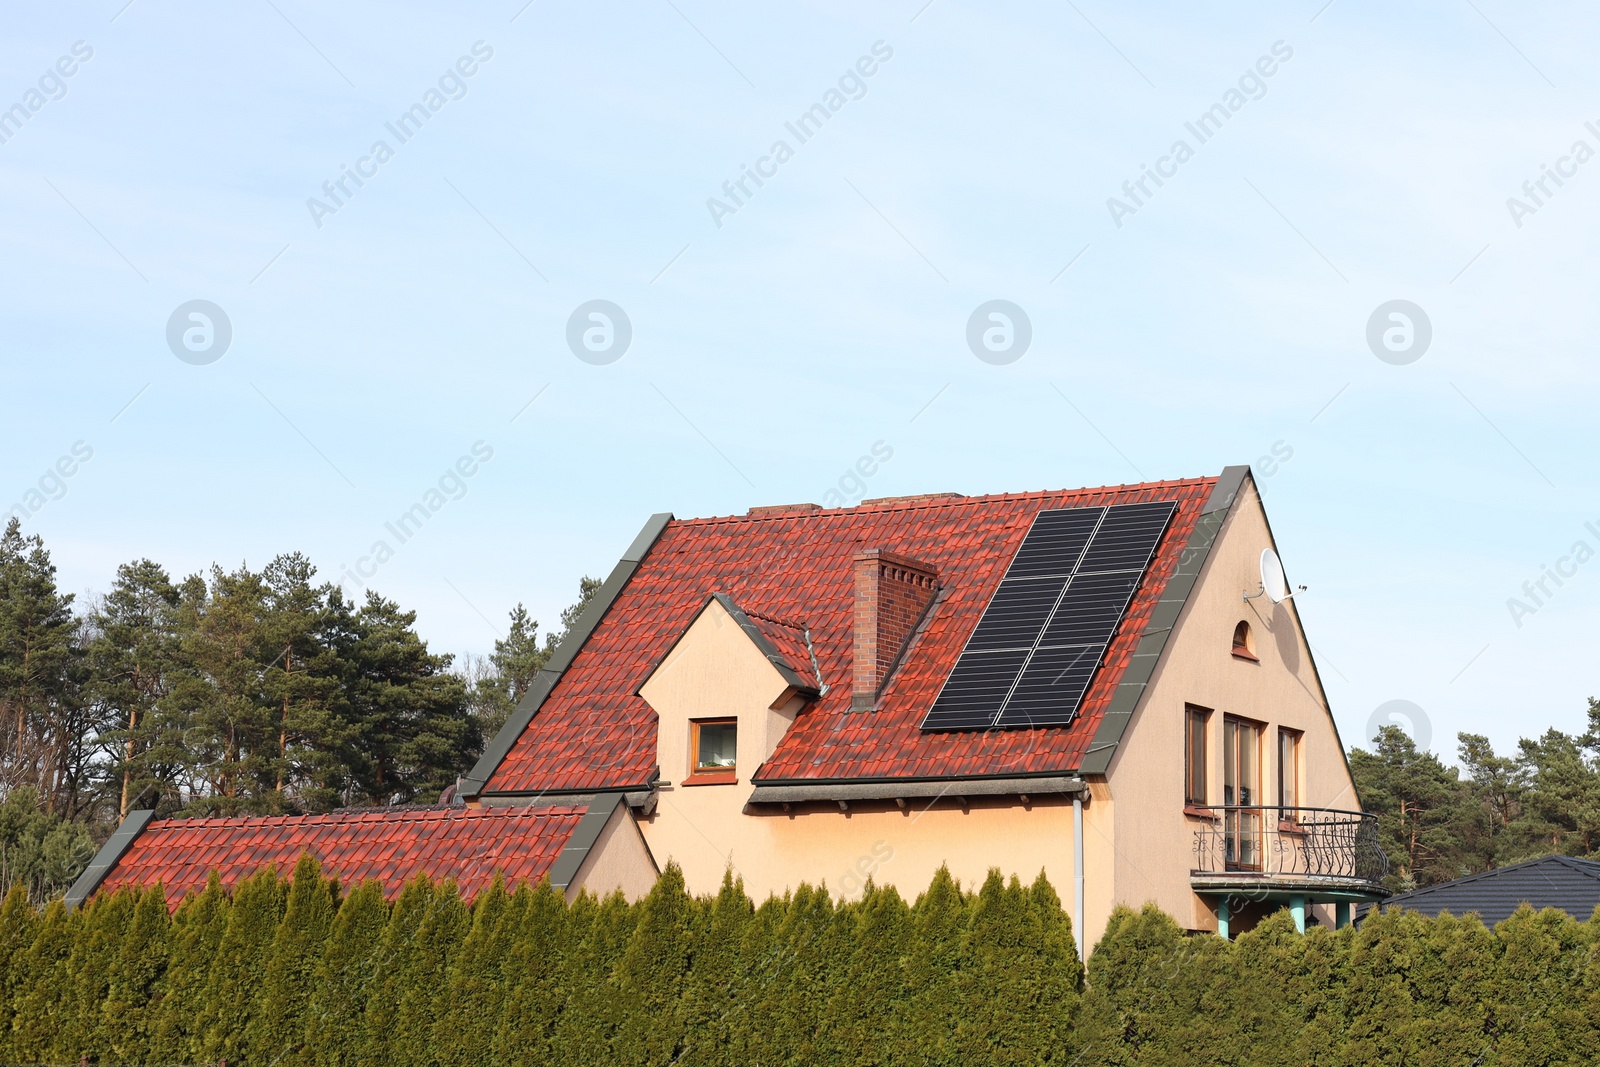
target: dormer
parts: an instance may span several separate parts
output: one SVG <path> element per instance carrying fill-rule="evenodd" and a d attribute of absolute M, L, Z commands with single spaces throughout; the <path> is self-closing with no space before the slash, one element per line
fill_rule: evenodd
<path fill-rule="evenodd" d="M 771 754 L 801 709 L 825 691 L 806 626 L 745 610 L 724 593 L 709 598 L 637 692 L 657 714 L 657 751 L 662 778 L 685 786 L 749 784 L 752 775 Z"/>

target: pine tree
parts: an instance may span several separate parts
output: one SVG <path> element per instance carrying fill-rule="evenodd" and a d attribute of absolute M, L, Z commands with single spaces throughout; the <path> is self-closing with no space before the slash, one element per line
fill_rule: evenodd
<path fill-rule="evenodd" d="M 514 925 L 506 921 L 512 915 L 512 897 L 506 893 L 503 878 L 497 873 L 489 887 L 480 893 L 471 910 L 471 928 L 452 959 L 439 1002 L 432 1042 L 439 1063 L 446 1067 L 476 1067 L 492 1059 L 496 1021 L 501 1018 L 505 1004 L 505 968 L 513 943 Z"/>
<path fill-rule="evenodd" d="M 293 871 L 283 916 L 267 954 L 257 1009 L 248 1027 L 247 1042 L 252 1059 L 292 1064 L 298 1060 L 305 1041 L 307 1006 L 312 992 L 311 981 L 325 950 L 336 907 L 337 885 L 322 876 L 320 865 L 310 853 L 302 853 Z"/>
<path fill-rule="evenodd" d="M 531 890 L 525 883 L 518 888 L 506 920 L 517 923 L 510 931 L 511 945 L 505 960 L 504 975 L 507 986 L 504 1008 L 498 1019 L 491 1059 L 508 1067 L 530 1067 L 553 1059 L 552 1043 L 567 991 L 572 987 L 584 960 L 583 941 L 592 927 L 597 909 L 592 897 L 583 895 L 569 914 L 564 897 L 545 880 Z"/>
<path fill-rule="evenodd" d="M 306 1053 L 301 1062 L 320 1067 L 357 1067 L 366 1048 L 365 1007 L 374 984 L 379 951 L 389 919 L 382 882 L 367 881 L 344 899 L 333 922 L 325 951 L 314 973 L 307 1013 Z"/>
<path fill-rule="evenodd" d="M 14 882 L 0 907 L 0 1063 L 20 1062 L 12 1055 L 12 1025 L 17 1005 L 21 998 L 26 971 L 23 962 L 34 942 L 38 926 L 36 913 L 21 882 Z"/>
<path fill-rule="evenodd" d="M 203 891 L 185 898 L 172 918 L 168 969 L 161 1002 L 156 1010 L 150 1044 L 149 1063 L 195 1063 L 202 1059 L 205 1035 L 201 1027 L 210 972 L 217 959 L 231 909 L 231 901 L 225 893 L 216 872 L 211 874 Z"/>
<path fill-rule="evenodd" d="M 345 694 L 351 704 L 354 788 L 368 802 L 376 804 L 409 803 L 423 797 L 431 800 L 469 769 L 483 742 L 467 709 L 465 682 L 449 670 L 453 657 L 432 654 L 414 628 L 416 614 L 370 592 L 354 619 L 354 638 L 345 654 Z"/>
<path fill-rule="evenodd" d="M 155 1020 L 160 1006 L 161 988 L 167 968 L 171 922 L 162 886 L 157 885 L 137 893 L 127 932 L 111 965 L 104 1004 L 99 1007 L 99 1028 L 103 1038 L 100 1046 L 109 1062 L 131 1064 L 149 1062 Z"/>
<path fill-rule="evenodd" d="M 179 667 L 176 613 L 179 601 L 178 591 L 164 569 L 147 558 L 119 566 L 113 587 L 90 616 L 93 639 L 86 650 L 91 678 L 90 693 L 108 715 L 104 739 L 115 746 L 116 760 L 109 772 L 117 787 L 117 818 L 121 818 L 134 808 L 156 809 L 177 792 L 176 774 L 186 760 L 180 749 L 181 725 L 169 722 L 160 709 Z"/>
<path fill-rule="evenodd" d="M 0 537 L 0 763 L 7 767 L 8 783 L 34 785 L 43 799 L 46 815 L 74 810 L 79 778 L 70 773 L 92 729 L 79 715 L 85 709 L 77 695 L 82 651 L 75 639 L 76 622 L 71 611 L 73 595 L 58 592 L 55 567 L 39 535 L 22 536 L 18 519 L 11 517 Z"/>
<path fill-rule="evenodd" d="M 226 927 L 208 978 L 200 1024 L 204 1039 L 204 1058 L 213 1061 L 224 1058 L 233 1063 L 245 1061 L 249 1053 L 247 1038 L 250 1021 L 260 1009 L 262 981 L 283 912 L 284 900 L 283 884 L 270 866 L 236 885 Z"/>

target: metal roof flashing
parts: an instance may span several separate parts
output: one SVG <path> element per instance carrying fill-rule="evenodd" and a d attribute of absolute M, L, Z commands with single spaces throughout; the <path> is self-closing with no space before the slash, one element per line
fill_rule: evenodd
<path fill-rule="evenodd" d="M 96 891 L 156 815 L 153 809 L 141 809 L 129 812 L 117 829 L 97 853 L 89 865 L 67 892 L 64 899 L 65 908 L 70 911 L 84 903 Z"/>
<path fill-rule="evenodd" d="M 459 795 L 468 800 L 476 799 L 573 660 L 613 605 L 645 557 L 673 519 L 672 513 L 658 513 L 651 516 L 604 582 L 571 630 L 536 676 L 535 680 L 470 772 L 462 777 Z"/>
<path fill-rule="evenodd" d="M 1168 645 L 1172 633 L 1197 584 L 1223 526 L 1251 475 L 1249 465 L 1234 465 L 1223 468 L 1179 558 L 1178 567 L 1168 581 L 1080 765 L 1079 774 L 1102 776 L 1107 773 L 1117 748 L 1143 698 L 1150 681 Z"/>

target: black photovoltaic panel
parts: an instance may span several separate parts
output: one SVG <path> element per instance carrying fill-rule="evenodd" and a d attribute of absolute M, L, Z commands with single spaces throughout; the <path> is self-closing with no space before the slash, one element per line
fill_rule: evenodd
<path fill-rule="evenodd" d="M 953 730 L 1065 725 L 1073 720 L 1109 642 L 1177 505 L 1168 502 L 1045 511 L 1039 513 L 923 724 L 923 730 Z"/>
<path fill-rule="evenodd" d="M 963 652 L 937 701 L 935 710 L 941 715 L 939 729 L 983 729 L 992 725 L 995 717 L 994 692 L 1007 692 L 1020 672 L 1029 654 L 1025 648 L 997 652 L 975 653 Z"/>
<path fill-rule="evenodd" d="M 1042 646 L 1056 646 L 1086 644 L 1096 642 L 1105 643 L 1121 618 L 1141 576 L 1139 572 L 1124 571 L 1120 572 L 1075 575 L 1038 642 Z"/>
<path fill-rule="evenodd" d="M 1062 708 L 1071 709 L 1065 718 L 1070 721 L 1083 697 L 1105 648 L 1104 644 L 1063 648 L 1040 648 L 1033 652 L 996 723 L 1004 728 L 1063 724 Z"/>
<path fill-rule="evenodd" d="M 966 652 L 1012 648 L 1030 649 L 1045 626 L 1069 579 L 1063 575 L 1056 577 L 1003 580 L 966 647 Z"/>
<path fill-rule="evenodd" d="M 1093 542 L 1083 556 L 1077 570 L 1079 574 L 1131 569 L 1143 571 L 1176 506 L 1168 502 L 1113 506 L 1094 533 Z"/>
<path fill-rule="evenodd" d="M 1082 553 L 1104 512 L 1105 508 L 1077 508 L 1045 511 L 1038 514 L 1004 577 L 1010 579 L 1050 575 L 1069 576 L 1075 570 Z"/>

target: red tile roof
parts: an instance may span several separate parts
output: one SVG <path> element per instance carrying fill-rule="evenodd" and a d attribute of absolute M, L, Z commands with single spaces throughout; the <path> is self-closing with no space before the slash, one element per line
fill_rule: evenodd
<path fill-rule="evenodd" d="M 806 641 L 806 631 L 803 625 L 785 622 L 757 612 L 745 610 L 746 615 L 783 660 L 790 670 L 815 688 L 820 688 L 820 680 Z"/>
<path fill-rule="evenodd" d="M 226 889 L 272 864 L 287 878 L 302 852 L 309 852 L 320 861 L 324 872 L 350 888 L 372 878 L 382 881 L 391 901 L 419 871 L 438 881 L 454 877 L 468 902 L 489 885 L 498 870 L 509 884 L 542 879 L 563 849 L 587 809 L 583 806 L 568 806 L 345 812 L 330 815 L 153 820 L 102 882 L 99 891 L 110 892 L 121 886 L 162 884 L 170 905 L 175 908 L 184 894 L 203 888 L 210 872 L 217 871 Z"/>
<path fill-rule="evenodd" d="M 1115 487 L 964 498 L 951 496 L 880 501 L 842 509 L 766 508 L 745 516 L 671 521 L 485 786 L 483 793 L 642 787 L 656 770 L 655 714 L 636 691 L 713 592 L 727 593 L 745 612 L 806 622 L 828 692 L 800 715 L 756 776 L 758 781 L 1002 775 L 1076 770 L 1216 481 L 1216 477 Z M 1177 510 L 1072 726 L 1012 731 L 923 733 L 921 723 L 1037 512 L 1047 509 L 1125 504 L 1153 500 L 1176 500 Z M 933 565 L 940 577 L 941 597 L 873 712 L 850 713 L 854 553 L 881 548 Z"/>

